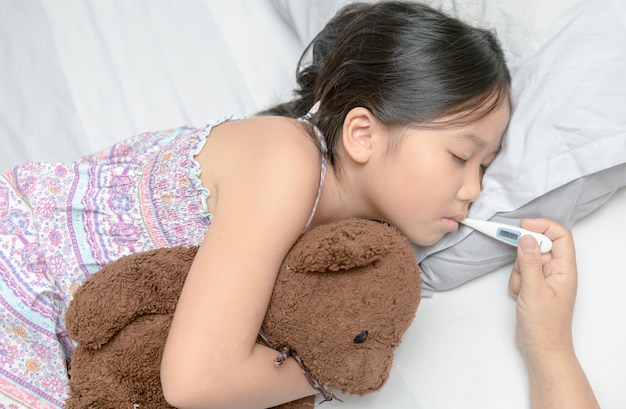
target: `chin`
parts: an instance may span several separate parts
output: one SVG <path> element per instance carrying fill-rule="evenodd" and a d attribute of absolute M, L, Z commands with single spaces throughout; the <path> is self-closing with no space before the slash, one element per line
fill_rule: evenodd
<path fill-rule="evenodd" d="M 444 236 L 443 233 L 442 235 L 438 235 L 435 237 L 431 237 L 425 238 L 427 237 L 422 237 L 418 240 L 410 240 L 415 244 L 422 247 L 428 247 L 433 245 L 440 241 Z"/>
<path fill-rule="evenodd" d="M 412 228 L 410 232 L 407 228 L 407 233 L 403 233 L 406 238 L 415 245 L 422 247 L 426 247 L 431 246 L 435 244 L 441 240 L 449 231 L 446 231 L 440 228 L 440 226 L 433 226 L 426 223 L 422 223 L 422 226 L 411 226 Z M 396 225 L 396 227 L 400 227 Z"/>
<path fill-rule="evenodd" d="M 443 237 L 443 236 L 438 237 L 438 238 L 431 241 L 426 244 L 422 245 L 426 247 L 434 245 L 440 241 Z"/>

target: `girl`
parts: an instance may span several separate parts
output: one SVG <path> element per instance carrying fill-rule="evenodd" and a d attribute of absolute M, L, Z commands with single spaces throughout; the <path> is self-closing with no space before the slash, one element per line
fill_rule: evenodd
<path fill-rule="evenodd" d="M 5 173 L 0 180 L 0 361 L 0 388 L 25 403 L 38 402 L 39 407 L 62 407 L 66 391 L 66 361 L 74 347 L 65 330 L 64 315 L 74 290 L 90 275 L 121 256 L 158 247 L 197 244 L 201 245 L 183 289 L 165 348 L 161 370 L 163 391 L 168 402 L 179 408 L 212 407 L 267 407 L 315 393 L 293 360 L 278 368 L 273 366 L 275 351 L 255 343 L 281 261 L 303 230 L 350 216 L 377 219 L 397 226 L 414 244 L 431 245 L 456 228 L 479 193 L 482 174 L 497 154 L 510 114 L 510 77 L 500 47 L 491 32 L 476 29 L 415 2 L 387 2 L 348 5 L 335 16 L 309 46 L 299 64 L 297 98 L 254 118 L 211 122 L 201 129 L 181 128 L 173 131 L 146 133 L 73 163 L 28 163 Z"/>

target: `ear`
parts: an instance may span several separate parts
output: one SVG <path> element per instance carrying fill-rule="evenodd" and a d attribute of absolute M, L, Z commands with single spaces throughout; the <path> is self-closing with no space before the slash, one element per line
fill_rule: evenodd
<path fill-rule="evenodd" d="M 368 266 L 377 262 L 394 250 L 394 236 L 400 234 L 394 228 L 386 224 L 368 219 L 351 218 L 337 221 L 316 227 L 304 233 L 287 254 L 283 265 L 288 267 L 293 273 L 326 272 L 333 272 Z"/>
<path fill-rule="evenodd" d="M 380 124 L 377 118 L 367 108 L 357 107 L 349 111 L 345 118 L 342 131 L 342 140 L 344 148 L 348 156 L 358 163 L 361 164 L 367 163 L 372 154 L 374 145 L 374 139 Z"/>

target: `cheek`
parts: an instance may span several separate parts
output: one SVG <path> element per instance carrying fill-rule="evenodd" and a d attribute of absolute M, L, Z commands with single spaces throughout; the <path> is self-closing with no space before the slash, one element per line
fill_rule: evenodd
<path fill-rule="evenodd" d="M 439 212 L 443 206 L 453 198 L 449 185 L 441 181 L 442 177 L 431 171 L 427 172 L 415 172 L 411 175 L 403 178 L 399 178 L 394 184 L 395 197 L 394 199 L 402 212 L 406 213 L 411 219 L 430 219 L 432 215 Z M 390 192 L 393 196 L 394 192 Z"/>
<path fill-rule="evenodd" d="M 458 169 L 446 162 L 444 158 L 429 158 L 411 168 L 406 174 L 410 176 L 416 186 L 418 186 L 422 194 L 427 196 L 433 193 L 442 193 L 451 189 L 456 184 Z"/>
<path fill-rule="evenodd" d="M 405 139 L 402 146 L 396 146 L 397 150 L 388 157 L 386 171 L 381 176 L 382 181 L 390 187 L 390 194 L 400 197 L 409 204 L 422 211 L 445 204 L 444 201 L 453 199 L 459 184 L 456 180 L 461 179 L 459 166 L 453 162 L 448 153 L 442 146 L 425 143 L 418 144 L 417 140 Z"/>

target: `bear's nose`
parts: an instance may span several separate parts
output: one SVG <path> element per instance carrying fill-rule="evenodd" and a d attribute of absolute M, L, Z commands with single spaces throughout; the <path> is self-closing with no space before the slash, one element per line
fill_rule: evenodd
<path fill-rule="evenodd" d="M 362 343 L 366 341 L 368 335 L 368 331 L 362 330 L 364 331 L 360 331 L 354 338 L 353 342 L 357 344 L 358 344 Z"/>

